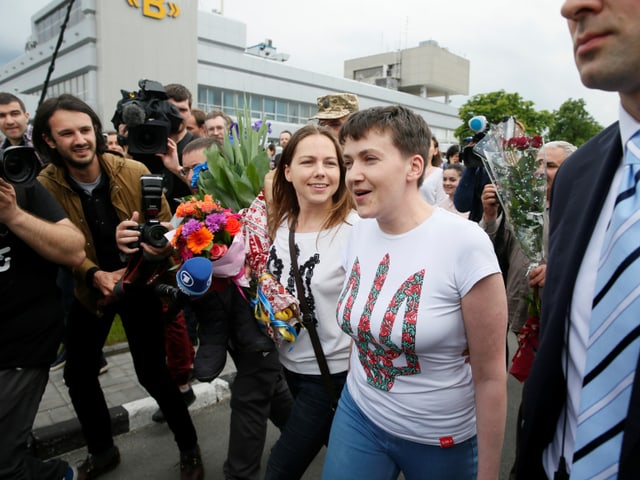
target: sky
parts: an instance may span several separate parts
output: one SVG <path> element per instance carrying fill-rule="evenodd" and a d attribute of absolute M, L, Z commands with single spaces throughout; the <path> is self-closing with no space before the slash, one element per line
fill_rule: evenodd
<path fill-rule="evenodd" d="M 618 95 L 614 93 L 587 89 L 582 85 L 574 63 L 571 42 L 566 23 L 560 14 L 561 0 L 487 0 L 477 3 L 467 0 L 331 0 L 314 1 L 293 0 L 197 0 L 200 10 L 222 12 L 225 16 L 244 22 L 247 27 L 247 47 L 271 39 L 278 52 L 289 54 L 288 65 L 320 73 L 341 77 L 343 73 L 343 60 L 418 46 L 421 41 L 434 40 L 442 47 L 470 61 L 470 81 L 469 96 L 452 96 L 452 105 L 459 106 L 474 95 L 501 90 L 511 93 L 519 93 L 522 98 L 533 102 L 535 110 L 557 110 L 568 98 L 585 100 L 587 111 L 604 127 L 615 121 L 618 114 Z M 21 55 L 30 32 L 30 17 L 50 0 L 0 0 L 4 22 L 0 34 L 0 64 Z M 182 9 L 195 0 L 179 0 Z"/>

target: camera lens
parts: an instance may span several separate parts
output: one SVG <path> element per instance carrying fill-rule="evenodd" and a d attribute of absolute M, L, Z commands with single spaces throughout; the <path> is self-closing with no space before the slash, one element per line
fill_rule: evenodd
<path fill-rule="evenodd" d="M 166 153 L 167 149 L 167 139 L 169 135 L 169 123 L 164 121 L 151 119 L 146 121 L 144 124 L 129 128 L 127 140 L 130 154 L 147 154 Z"/>
<path fill-rule="evenodd" d="M 40 169 L 39 161 L 32 147 L 15 146 L 7 148 L 2 154 L 0 161 L 0 175 L 9 182 L 16 185 L 27 184 L 33 181 L 36 177 Z"/>
<path fill-rule="evenodd" d="M 144 232 L 144 242 L 149 244 L 154 247 L 163 247 L 167 244 L 167 240 L 164 235 L 169 231 L 165 227 L 159 224 L 154 225 L 147 225 Z"/>

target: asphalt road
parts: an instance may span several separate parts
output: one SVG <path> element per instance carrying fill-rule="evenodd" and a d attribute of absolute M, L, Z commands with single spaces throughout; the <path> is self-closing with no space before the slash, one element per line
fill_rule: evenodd
<path fill-rule="evenodd" d="M 166 425 L 151 425 L 117 437 L 116 441 L 121 453 L 122 463 L 118 468 L 100 478 L 106 480 L 151 479 L 158 480 L 175 480 L 179 478 L 178 451 L 170 431 Z M 227 401 L 191 413 L 197 429 L 205 467 L 207 479 L 223 479 L 222 468 L 226 456 L 230 411 L 229 403 Z M 507 480 L 515 456 L 515 429 L 518 406 L 520 402 L 522 385 L 509 375 L 508 385 L 509 403 L 500 479 Z M 316 480 L 321 478 L 322 464 L 324 457 L 324 448 L 304 475 L 303 480 Z M 266 465 L 268 453 L 278 436 L 278 430 L 270 424 L 262 464 Z M 83 448 L 60 456 L 73 464 L 80 463 L 86 454 L 86 449 Z M 510 353 L 515 352 L 515 337 L 510 333 Z"/>

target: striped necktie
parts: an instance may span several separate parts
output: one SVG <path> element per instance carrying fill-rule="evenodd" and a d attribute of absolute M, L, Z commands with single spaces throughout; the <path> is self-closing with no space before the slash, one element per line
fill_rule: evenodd
<path fill-rule="evenodd" d="M 627 143 L 624 159 L 624 171 L 611 219 L 606 231 L 597 272 L 583 384 L 577 426 L 576 439 L 571 478 L 613 478 L 617 476 L 624 426 L 635 375 L 635 369 L 640 351 L 640 258 L 640 191 L 636 188 L 640 175 L 640 130 Z"/>
<path fill-rule="evenodd" d="M 587 356 L 578 420 L 571 478 L 613 478 L 617 476 L 623 432 L 640 349 L 640 256 L 640 192 L 636 189 L 640 175 L 640 130 L 628 141 L 624 161 L 624 172 L 609 225 L 605 234 L 596 280 L 587 350 Z"/>

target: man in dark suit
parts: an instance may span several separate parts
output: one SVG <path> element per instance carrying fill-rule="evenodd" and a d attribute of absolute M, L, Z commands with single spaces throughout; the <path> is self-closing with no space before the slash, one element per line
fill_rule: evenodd
<path fill-rule="evenodd" d="M 621 103 L 619 120 L 592 139 L 563 163 L 553 184 L 550 215 L 550 246 L 542 313 L 540 347 L 530 375 L 525 386 L 519 429 L 519 452 L 516 467 L 517 479 L 570 478 L 640 478 L 640 378 L 636 375 L 640 345 L 640 302 L 634 292 L 640 284 L 640 276 L 627 274 L 639 265 L 632 254 L 617 267 L 624 273 L 601 286 L 602 265 L 609 260 L 601 252 L 616 248 L 609 226 L 620 221 L 620 206 L 625 200 L 636 201 L 634 175 L 629 176 L 629 157 L 638 152 L 635 134 L 640 128 L 640 76 L 636 73 L 640 67 L 640 10 L 635 0 L 565 0 L 561 13 L 567 19 L 574 46 L 575 61 L 585 87 L 619 92 Z M 606 289 L 605 295 L 616 295 L 604 335 L 613 335 L 617 345 L 594 363 L 593 347 L 599 341 L 593 330 L 599 321 L 600 296 Z M 629 233 L 620 234 L 618 242 L 626 235 L 635 250 L 640 242 L 640 226 L 632 222 L 634 208 L 622 220 Z M 619 374 L 624 367 L 632 371 L 613 389 L 607 390 L 598 382 L 604 371 L 605 381 Z M 624 318 L 631 328 L 623 335 L 619 335 L 618 319 Z M 600 422 L 594 436 L 589 430 L 595 417 Z M 630 183 L 627 196 L 618 195 L 621 187 Z M 620 416 L 611 423 L 605 423 L 613 416 L 610 411 Z"/>

